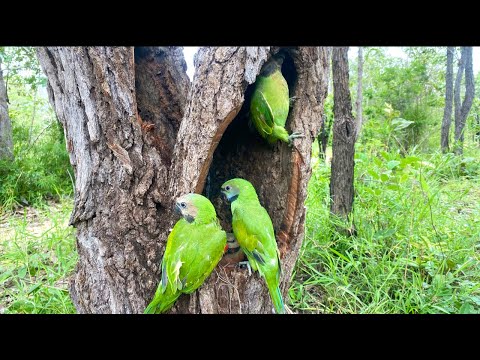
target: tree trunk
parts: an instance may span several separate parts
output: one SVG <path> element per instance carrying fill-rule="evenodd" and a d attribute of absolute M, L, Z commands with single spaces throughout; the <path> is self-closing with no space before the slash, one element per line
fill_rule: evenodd
<path fill-rule="evenodd" d="M 455 130 L 454 134 L 455 143 L 454 150 L 455 154 L 459 155 L 463 154 L 464 129 L 468 115 L 472 106 L 475 93 L 472 52 L 472 47 L 461 47 L 461 57 L 459 61 L 459 67 L 455 84 Z M 460 90 L 463 71 L 465 71 L 465 94 L 463 102 L 461 104 Z"/>
<path fill-rule="evenodd" d="M 334 118 L 333 131 L 331 179 L 330 184 L 331 208 L 332 213 L 346 220 L 347 220 L 352 210 L 354 195 L 354 160 L 355 126 L 354 119 L 352 113 L 351 97 L 349 87 L 348 47 L 335 47 L 333 51 L 332 64 L 334 92 Z"/>
<path fill-rule="evenodd" d="M 201 48 L 197 56 L 195 77 L 190 90 L 181 48 L 108 48 L 41 48 L 38 53 L 41 65 L 48 77 L 50 98 L 65 128 L 69 152 L 76 173 L 75 206 L 70 222 L 77 228 L 77 244 L 79 260 L 71 287 L 71 294 L 79 313 L 141 313 L 152 297 L 158 284 L 160 272 L 159 265 L 169 230 L 177 219 L 172 209 L 175 197 L 188 192 L 202 193 L 211 198 L 225 231 L 231 231 L 229 207 L 219 197 L 219 185 L 227 179 L 238 176 L 247 178 L 256 186 L 260 199 L 272 218 L 278 239 L 283 268 L 282 289 L 285 295 L 302 240 L 305 215 L 304 203 L 310 171 L 309 167 L 311 144 L 320 127 L 327 82 L 325 49 L 313 47 L 280 49 L 286 53 L 283 70 L 293 96 L 299 97 L 288 116 L 287 130 L 303 131 L 307 138 L 296 141 L 292 149 L 283 143 L 270 147 L 255 133 L 249 133 L 246 116 L 252 86 L 261 67 L 280 48 L 256 47 Z M 182 295 L 171 311 L 186 313 L 248 313 L 271 312 L 271 302 L 263 280 L 256 273 L 249 278 L 247 271 L 231 265 L 227 256 L 201 288 L 191 295 Z"/>
<path fill-rule="evenodd" d="M 11 121 L 9 117 L 8 110 L 7 95 L 7 91 L 3 76 L 2 65 L 2 61 L 0 57 L 0 160 L 4 159 L 13 160 L 13 149 L 12 132 Z"/>
<path fill-rule="evenodd" d="M 453 60 L 455 48 L 453 47 L 447 47 L 446 77 L 446 83 L 445 102 L 444 113 L 442 122 L 441 133 L 441 149 L 443 153 L 449 152 L 449 138 L 451 121 L 452 117 L 453 99 Z"/>
<path fill-rule="evenodd" d="M 325 160 L 326 160 L 326 151 L 331 131 L 331 128 L 333 123 L 333 119 L 330 118 L 324 114 L 322 123 L 317 139 L 318 139 L 319 151 L 319 155 L 320 159 Z"/>
<path fill-rule="evenodd" d="M 328 115 L 324 112 L 322 116 L 322 122 L 317 138 L 319 149 L 319 158 L 326 161 L 326 152 L 333 122 L 333 118 L 326 116 Z M 332 47 L 326 47 L 327 54 L 328 70 L 328 74 L 331 74 L 331 65 Z M 331 79 L 329 76 L 327 91 L 327 96 L 329 91 L 331 91 L 330 87 Z"/>
<path fill-rule="evenodd" d="M 356 108 L 355 131 L 355 141 L 357 140 L 362 126 L 363 120 L 363 91 L 362 87 L 363 73 L 363 48 L 359 46 L 358 51 L 358 58 L 357 81 L 357 87 Z"/>

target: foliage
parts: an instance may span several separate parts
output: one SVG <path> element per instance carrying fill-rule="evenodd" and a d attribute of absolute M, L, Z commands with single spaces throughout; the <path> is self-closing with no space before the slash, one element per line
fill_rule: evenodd
<path fill-rule="evenodd" d="M 463 160 L 451 154 L 444 155 L 440 153 L 426 154 L 411 152 L 404 157 L 397 151 L 387 152 L 381 149 L 376 150 L 371 146 L 357 145 L 356 163 L 354 217 L 358 233 L 357 237 L 349 238 L 336 231 L 335 220 L 331 218 L 328 210 L 329 178 L 329 167 L 322 163 L 316 163 L 309 186 L 307 202 L 306 234 L 289 293 L 294 308 L 298 311 L 328 313 L 480 313 L 480 274 L 478 270 L 478 242 L 480 231 L 480 164 L 480 148 L 469 142 Z"/>
<path fill-rule="evenodd" d="M 39 86 L 43 84 L 42 76 L 38 75 L 39 68 L 35 57 L 31 58 L 32 53 L 31 49 L 23 51 L 15 50 L 25 48 L 8 48 L 10 55 L 10 76 L 11 81 L 8 81 L 9 113 L 12 123 L 15 161 L 0 161 L 0 212 L 11 210 L 19 205 L 39 205 L 44 199 L 55 198 L 72 193 L 72 179 L 73 173 L 69 161 L 62 129 L 55 117 L 46 97 L 45 87 Z M 37 65 L 33 67 L 34 80 L 30 78 L 30 73 L 19 70 L 24 66 L 30 66 L 33 61 Z"/>
<path fill-rule="evenodd" d="M 370 130 L 366 129 L 362 130 L 361 134 L 363 143 L 380 136 L 380 141 L 389 148 L 400 148 L 404 153 L 414 147 L 430 150 L 435 147 L 436 143 L 429 142 L 433 127 L 437 127 L 441 120 L 444 102 L 445 74 L 445 48 L 411 47 L 403 49 L 407 55 L 406 59 L 395 58 L 387 55 L 385 48 L 367 48 L 365 52 L 363 85 L 364 99 L 364 124 L 369 122 Z M 396 116 L 412 122 L 408 129 L 394 137 L 390 136 L 390 123 Z M 355 90 L 357 65 L 354 60 L 351 64 L 351 72 L 356 74 L 350 77 L 351 81 L 351 89 Z M 379 134 L 374 129 L 380 128 L 386 131 Z"/>

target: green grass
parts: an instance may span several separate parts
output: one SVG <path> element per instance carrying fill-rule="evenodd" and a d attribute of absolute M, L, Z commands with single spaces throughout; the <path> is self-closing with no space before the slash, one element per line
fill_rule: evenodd
<path fill-rule="evenodd" d="M 75 309 L 70 299 L 68 291 L 68 278 L 72 271 L 77 260 L 74 237 L 74 229 L 68 226 L 68 220 L 72 209 L 73 199 L 67 196 L 57 203 L 45 204 L 37 208 L 25 208 L 20 214 L 4 216 L 0 223 L 0 313 L 74 313 Z"/>
<path fill-rule="evenodd" d="M 443 154 L 401 156 L 394 152 L 368 152 L 359 144 L 356 153 L 354 220 L 358 233 L 356 237 L 347 237 L 335 231 L 337 222 L 329 215 L 329 166 L 318 162 L 314 165 L 307 198 L 306 234 L 289 293 L 294 311 L 322 313 L 480 313 L 480 275 L 478 250 L 480 246 L 480 165 L 480 149 L 474 144 L 466 146 L 464 160 Z"/>

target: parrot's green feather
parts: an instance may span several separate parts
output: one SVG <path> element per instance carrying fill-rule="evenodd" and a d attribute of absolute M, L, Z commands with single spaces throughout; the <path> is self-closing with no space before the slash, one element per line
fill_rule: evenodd
<path fill-rule="evenodd" d="M 272 222 L 267 210 L 261 206 L 253 186 L 246 180 L 237 178 L 228 181 L 221 186 L 223 190 L 228 184 L 230 189 L 235 189 L 239 196 L 231 203 L 232 217 L 232 226 L 235 237 L 246 255 L 253 270 L 258 270 L 261 276 L 265 278 L 275 309 L 277 313 L 284 313 L 285 309 L 279 288 L 280 276 L 280 260 Z"/>
<path fill-rule="evenodd" d="M 276 60 L 272 58 L 265 66 L 275 70 L 266 74 L 261 73 L 257 78 L 251 100 L 250 105 L 250 116 L 252 121 L 260 135 L 270 143 L 273 143 L 279 140 L 289 143 L 289 135 L 285 128 L 285 124 L 288 116 L 290 104 L 288 85 L 281 72 L 281 66 L 275 62 Z"/>
<path fill-rule="evenodd" d="M 166 271 L 165 262 L 162 261 L 162 265 L 161 267 L 162 271 L 161 284 L 161 293 L 164 293 L 166 289 L 168 280 L 167 272 Z"/>
<path fill-rule="evenodd" d="M 191 223 L 182 218 L 175 225 L 168 238 L 165 253 L 162 260 L 162 274 L 160 283 L 153 299 L 146 309 L 144 313 L 161 313 L 168 310 L 182 293 L 191 293 L 197 289 L 211 273 L 222 257 L 227 238 L 226 232 L 222 230 L 217 220 L 214 208 L 208 199 L 200 195 L 194 194 L 188 194 L 193 196 L 192 202 L 198 210 L 197 217 Z"/>

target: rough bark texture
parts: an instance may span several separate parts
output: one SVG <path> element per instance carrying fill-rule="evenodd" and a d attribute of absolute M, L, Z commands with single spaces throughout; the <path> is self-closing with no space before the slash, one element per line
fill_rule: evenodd
<path fill-rule="evenodd" d="M 473 68 L 472 47 L 461 47 L 461 57 L 459 61 L 459 67 L 455 84 L 455 92 L 454 96 L 455 108 L 455 126 L 454 137 L 455 141 L 454 150 L 455 154 L 460 155 L 463 153 L 464 130 L 467 118 L 473 103 L 473 100 L 475 92 Z M 465 72 L 465 94 L 463 102 L 461 103 L 460 91 L 463 72 Z"/>
<path fill-rule="evenodd" d="M 453 47 L 447 47 L 446 68 L 446 83 L 445 102 L 444 113 L 442 121 L 441 134 L 441 149 L 443 153 L 449 152 L 449 138 L 451 121 L 452 117 L 453 103 L 453 60 L 455 48 Z"/>
<path fill-rule="evenodd" d="M 349 87 L 348 47 L 335 47 L 333 50 L 332 62 L 334 95 L 334 114 L 331 173 L 330 191 L 331 201 L 331 212 L 345 219 L 347 219 L 352 210 L 354 195 L 354 160 L 355 126 L 354 119 L 352 113 L 351 97 Z"/>
<path fill-rule="evenodd" d="M 315 47 L 282 49 L 263 47 L 200 48 L 196 58 L 196 72 L 192 87 L 187 98 L 188 83 L 181 49 L 88 48 L 40 49 L 39 58 L 49 80 L 51 100 L 64 124 L 77 178 L 75 208 L 71 221 L 77 228 L 78 247 L 80 257 L 72 287 L 72 296 L 79 312 L 142 312 L 157 287 L 160 272 L 158 267 L 170 228 L 177 219 L 171 210 L 175 197 L 188 192 L 205 193 L 217 207 L 224 228 L 229 231 L 228 206 L 218 200 L 218 188 L 222 181 L 234 176 L 246 177 L 257 187 L 260 199 L 272 217 L 282 253 L 284 295 L 302 240 L 305 215 L 304 201 L 310 172 L 309 163 L 312 142 L 320 126 L 328 76 L 325 49 Z M 281 143 L 269 148 L 256 133 L 248 133 L 245 111 L 252 85 L 264 62 L 280 49 L 288 55 L 283 68 L 293 94 L 299 97 L 290 113 L 286 128 L 304 132 L 307 138 L 296 141 L 293 149 Z M 208 313 L 247 313 L 271 312 L 271 303 L 263 280 L 256 274 L 248 278 L 247 271 L 231 265 L 226 257 L 202 287 L 193 294 L 181 296 L 171 312 Z"/>
<path fill-rule="evenodd" d="M 8 159 L 13 160 L 13 149 L 12 132 L 11 121 L 8 113 L 7 92 L 3 76 L 2 67 L 2 62 L 0 57 L 0 159 Z"/>
<path fill-rule="evenodd" d="M 355 130 L 355 140 L 358 139 L 362 125 L 363 121 L 363 89 L 362 85 L 363 75 L 363 61 L 364 63 L 363 54 L 363 48 L 359 46 L 358 51 L 358 57 L 357 80 L 357 88 L 356 107 Z"/>
<path fill-rule="evenodd" d="M 183 115 L 182 108 L 157 106 L 153 111 L 149 106 L 154 100 L 164 104 L 184 104 L 189 89 L 181 49 L 141 49 L 135 53 L 137 63 L 135 67 L 133 48 L 90 47 L 67 47 L 63 48 L 39 48 L 38 55 L 41 65 L 48 78 L 48 92 L 58 117 L 64 126 L 70 159 L 75 171 L 75 205 L 70 221 L 77 229 L 77 246 L 79 259 L 70 291 L 75 305 L 79 313 L 127 313 L 142 312 L 152 289 L 158 283 L 158 267 L 165 243 L 157 241 L 171 222 L 170 199 L 164 191 L 167 180 L 173 146 L 164 135 L 174 136 Z M 135 86 L 136 73 L 143 82 Z M 139 112 L 150 122 L 142 122 Z"/>

